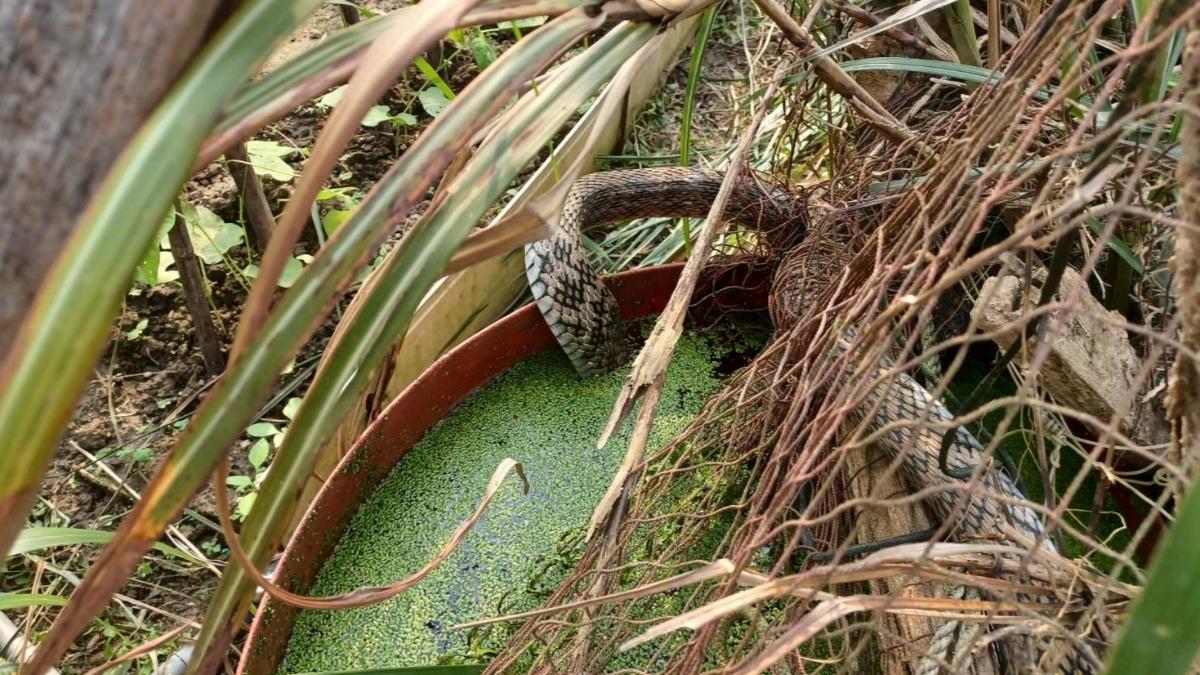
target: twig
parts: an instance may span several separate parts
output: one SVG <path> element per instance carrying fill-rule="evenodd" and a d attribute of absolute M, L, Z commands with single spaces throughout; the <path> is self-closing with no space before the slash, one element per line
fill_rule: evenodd
<path fill-rule="evenodd" d="M 112 483 L 92 474 L 81 470 L 80 475 L 90 482 L 115 494 L 124 494 L 135 501 L 140 501 L 141 495 L 118 476 L 107 464 L 73 440 L 69 440 L 68 445 L 85 458 L 107 476 Z M 174 525 L 168 525 L 167 531 L 181 548 L 203 562 L 204 567 L 220 577 L 221 571 L 209 561 L 206 556 Z"/>
<path fill-rule="evenodd" d="M 934 47 L 925 40 L 901 28 L 893 26 L 884 30 L 883 34 L 912 49 L 920 51 L 933 58 L 940 60 L 945 60 L 947 55 Z M 879 25 L 882 21 L 880 17 L 866 9 L 849 2 L 841 0 L 831 0 L 829 4 L 855 21 L 869 28 Z"/>
<path fill-rule="evenodd" d="M 248 153 L 243 143 L 237 143 L 226 151 L 226 164 L 244 204 L 246 218 L 252 232 L 255 248 L 261 252 L 265 249 L 276 224 L 260 180 L 250 161 Z"/>
<path fill-rule="evenodd" d="M 220 342 L 209 310 L 203 276 L 186 228 L 186 221 L 176 207 L 174 224 L 168 233 L 170 246 L 182 285 L 186 304 L 192 318 L 198 344 L 206 370 L 211 377 L 218 374 L 224 369 L 224 360 L 220 347 Z"/>
<path fill-rule="evenodd" d="M 871 124 L 892 140 L 899 143 L 912 143 L 919 153 L 926 156 L 932 156 L 932 151 L 868 92 L 828 56 L 820 56 L 813 61 L 814 72 L 820 80 L 844 97 L 851 106 Z M 774 0 L 754 0 L 762 11 L 775 22 L 787 39 L 800 49 L 803 55 L 813 52 L 813 43 L 810 34 L 801 26 Z"/>
<path fill-rule="evenodd" d="M 722 226 L 722 216 L 748 149 L 752 143 L 766 111 L 775 95 L 784 71 L 782 65 L 776 72 L 752 121 L 745 131 L 731 158 L 725 178 L 706 218 L 705 226 L 699 233 L 693 249 L 666 307 L 657 320 L 651 334 L 634 363 L 630 374 L 625 381 L 598 443 L 598 448 L 606 445 L 612 434 L 631 411 L 634 403 L 645 395 L 625 458 L 602 500 L 595 510 L 589 524 L 588 539 L 605 519 L 623 492 L 627 477 L 633 476 L 633 469 L 642 462 L 649 433 L 675 346 L 682 332 L 683 320 L 695 289 L 700 272 Z M 610 529 L 615 529 L 618 518 L 610 521 Z"/>

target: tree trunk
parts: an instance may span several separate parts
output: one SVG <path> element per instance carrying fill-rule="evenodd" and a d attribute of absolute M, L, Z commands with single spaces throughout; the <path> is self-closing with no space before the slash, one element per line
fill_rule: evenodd
<path fill-rule="evenodd" d="M 0 149 L 0 281 L 0 354 L 6 353 L 39 286 L 90 199 L 117 156 L 187 64 L 206 36 L 205 28 L 231 5 L 203 0 L 10 0 L 0 3 Z"/>

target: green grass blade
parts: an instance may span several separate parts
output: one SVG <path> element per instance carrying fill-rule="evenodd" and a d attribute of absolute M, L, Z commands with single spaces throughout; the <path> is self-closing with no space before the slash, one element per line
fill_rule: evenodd
<path fill-rule="evenodd" d="M 77 545 L 98 544 L 106 544 L 112 540 L 114 533 L 108 531 L 63 527 L 30 527 L 22 530 L 8 551 L 8 556 L 31 553 L 49 548 Z M 179 549 L 159 542 L 152 545 L 156 551 L 198 564 L 202 562 L 191 555 Z"/>
<path fill-rule="evenodd" d="M 318 45 L 291 59 L 282 66 L 242 87 L 225 108 L 223 117 L 216 127 L 217 132 L 230 128 L 242 119 L 267 106 L 293 88 L 317 74 L 326 71 L 342 60 L 358 52 L 387 29 L 398 15 L 388 14 L 360 22 L 332 34 Z"/>
<path fill-rule="evenodd" d="M 1192 489 L 1177 514 L 1177 518 L 1156 550 L 1143 591 L 1134 601 L 1131 615 L 1119 633 L 1115 647 L 1109 654 L 1104 673 L 1111 675 L 1123 675 L 1131 673 L 1153 673 L 1157 675 L 1180 675 L 1189 671 L 1200 649 L 1200 584 L 1196 583 L 1196 570 L 1200 568 L 1200 490 Z"/>
<path fill-rule="evenodd" d="M 102 349 L 138 263 L 158 231 L 159 222 L 186 179 L 201 140 L 221 107 L 276 45 L 318 5 L 320 0 L 258 0 L 245 3 L 200 55 L 123 152 L 85 211 L 33 304 L 3 368 L 0 386 L 0 549 L 7 550 L 22 525 L 43 472 Z M 54 655 L 55 649 L 39 649 L 39 654 Z M 53 363 L 53 376 L 48 376 L 47 365 Z"/>
<path fill-rule="evenodd" d="M 25 608 L 35 606 L 63 606 L 67 604 L 67 598 L 48 594 L 33 594 L 0 592 L 0 611 Z"/>
<path fill-rule="evenodd" d="M 979 84 L 996 83 L 1000 81 L 1000 73 L 978 66 L 934 60 L 903 57 L 876 57 L 850 61 L 839 64 L 847 72 L 874 71 L 898 71 L 918 73 Z"/>
<path fill-rule="evenodd" d="M 454 228 L 439 220 L 418 225 L 401 242 L 377 273 L 382 279 L 373 286 L 372 297 L 388 295 L 389 309 L 378 311 L 370 300 L 356 316 L 361 321 L 372 321 L 368 336 L 351 325 L 318 374 L 296 415 L 243 528 L 243 544 L 252 559 L 259 560 L 278 545 L 295 504 L 293 496 L 309 477 L 316 450 L 341 419 L 354 397 L 353 373 L 362 378 L 372 369 L 364 351 L 379 359 L 391 341 L 378 337 L 385 327 L 389 336 L 404 329 L 415 308 L 469 228 L 481 214 L 455 212 Z M 413 190 L 413 174 L 435 177 L 459 145 L 472 135 L 518 87 L 551 62 L 567 46 L 600 25 L 600 20 L 578 11 L 551 22 L 497 60 L 443 112 L 397 166 L 378 185 L 327 245 L 336 245 L 340 236 L 362 230 L 361 223 L 375 221 L 385 225 L 401 194 L 421 196 L 425 190 Z M 232 566 L 227 572 L 213 600 L 196 647 L 197 655 L 218 648 L 231 636 L 252 588 L 243 570 Z M 571 99 L 545 95 L 536 98 L 538 111 Z M 353 350 L 352 364 L 334 357 Z M 465 196 L 451 201 L 456 206 L 473 202 Z M 514 141 L 509 156 L 516 158 L 519 145 Z M 271 330 L 275 317 L 270 318 L 264 332 Z M 382 349 L 371 340 L 383 340 Z M 527 128 L 538 124 L 525 119 Z"/>
<path fill-rule="evenodd" d="M 1114 235 L 1109 237 L 1108 242 L 1109 247 L 1135 272 L 1138 274 L 1144 273 L 1144 266 L 1141 260 L 1125 241 Z M 1102 234 L 1105 226 L 1095 218 L 1088 218 L 1087 223 L 1088 227 L 1098 236 Z"/>
<path fill-rule="evenodd" d="M 423 75 L 449 100 L 455 99 L 455 93 L 451 87 L 447 84 L 434 67 L 430 65 L 426 59 L 419 57 L 413 61 Z"/>
<path fill-rule="evenodd" d="M 297 56 L 273 71 L 244 85 L 225 108 L 223 116 L 205 144 L 198 165 L 203 166 L 217 158 L 232 144 L 246 138 L 255 131 L 280 118 L 302 103 L 347 80 L 362 50 L 396 21 L 402 19 L 410 5 L 335 32 L 316 46 Z M 471 10 L 463 19 L 461 26 L 494 23 L 499 13 L 521 17 L 562 14 L 574 7 L 598 4 L 600 0 L 539 0 L 535 2 L 511 3 L 489 3 Z"/>
<path fill-rule="evenodd" d="M 968 0 L 956 0 L 951 6 L 943 7 L 942 11 L 950 30 L 956 53 L 963 64 L 978 67 L 982 67 L 982 61 L 971 13 L 971 7 Z"/>
<path fill-rule="evenodd" d="M 702 15 L 692 51 L 681 117 L 680 144 L 680 166 L 690 166 L 691 146 L 691 129 L 695 98 L 704 56 L 714 20 L 717 7 L 715 5 L 705 10 Z M 690 255 L 691 248 L 690 225 L 689 219 L 682 220 L 684 250 Z"/>

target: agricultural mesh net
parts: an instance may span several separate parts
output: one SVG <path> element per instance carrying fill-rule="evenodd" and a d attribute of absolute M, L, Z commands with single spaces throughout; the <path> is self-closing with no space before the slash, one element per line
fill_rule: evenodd
<path fill-rule="evenodd" d="M 1176 353 L 1178 327 L 1168 262 L 1177 228 L 1179 85 L 1159 103 L 1136 106 L 1140 70 L 1173 29 L 1123 47 L 1102 41 L 1103 18 L 1125 10 L 1123 3 L 1056 2 L 1046 9 L 1005 52 L 1001 78 L 970 91 L 934 83 L 894 98 L 889 109 L 916 134 L 901 146 L 834 110 L 827 91 L 811 77 L 790 90 L 787 115 L 792 129 L 850 126 L 846 152 L 829 142 L 836 178 L 810 187 L 811 228 L 803 242 L 786 250 L 755 244 L 743 256 L 775 269 L 769 304 L 774 336 L 750 364 L 736 372 L 680 438 L 646 459 L 644 475 L 546 602 L 553 610 L 522 622 L 489 672 L 517 667 L 535 672 L 963 672 L 1088 670 L 1097 668 L 1142 574 L 1148 551 L 1186 482 L 1188 466 L 1170 444 L 1163 399 Z M 781 183 L 809 149 L 803 142 L 774 148 Z M 1160 6 L 1177 28 L 1197 9 Z M 1013 342 L 1013 359 L 994 379 L 987 373 Z M 1047 304 L 1040 297 L 1064 262 L 1066 270 Z M 1095 64 L 1072 57 L 1106 43 Z M 944 467 L 937 454 L 947 434 L 952 447 Z M 921 391 L 955 413 L 948 421 Z M 1197 65 L 1185 57 L 1184 82 Z M 1093 102 L 1122 100 L 1114 111 Z M 713 267 L 734 264 L 717 255 Z"/>

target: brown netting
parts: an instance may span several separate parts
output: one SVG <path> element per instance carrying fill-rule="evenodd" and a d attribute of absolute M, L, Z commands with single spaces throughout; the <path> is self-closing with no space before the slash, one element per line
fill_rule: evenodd
<path fill-rule="evenodd" d="M 1088 670 L 1096 668 L 1138 583 L 1149 548 L 1186 479 L 1185 453 L 1169 453 L 1162 396 L 1176 352 L 1177 319 L 1167 268 L 1173 234 L 1182 225 L 1176 202 L 1176 151 L 1169 135 L 1181 112 L 1177 93 L 1153 105 L 1135 105 L 1138 68 L 1169 35 L 1147 44 L 1147 31 L 1092 64 L 1064 58 L 1085 53 L 1124 3 L 1054 2 L 1029 26 L 1002 62 L 1003 80 L 976 88 L 960 103 L 961 89 L 926 83 L 891 106 L 926 148 L 900 147 L 860 125 L 834 178 L 809 188 L 812 225 L 805 241 L 784 251 L 751 242 L 747 255 L 776 267 L 770 301 L 775 336 L 750 364 L 736 372 L 677 441 L 647 459 L 644 473 L 608 536 L 601 532 L 581 550 L 578 563 L 545 604 L 549 608 L 586 603 L 524 620 L 488 672 L 859 672 L 912 673 Z M 968 478 L 947 477 L 935 461 L 924 475 L 912 475 L 905 457 L 930 450 L 922 441 L 957 425 L 974 434 L 983 457 Z M 1140 242 L 1134 254 L 1144 268 L 1120 314 L 1096 299 L 1111 289 L 1114 249 L 1102 243 L 1112 235 Z M 919 385 L 958 415 L 952 424 L 919 410 L 900 420 L 887 402 L 905 387 Z M 1045 525 L 1040 534 L 1013 520 L 970 523 L 970 508 L 983 500 L 995 509 L 1029 508 Z M 822 86 L 810 80 L 790 90 L 791 125 L 822 125 L 802 102 L 826 100 Z M 963 407 L 1000 354 L 1013 342 L 1022 345 L 1004 377 L 969 409 Z M 1068 266 L 1052 303 L 1036 306 L 1055 259 Z M 805 147 L 777 146 L 779 174 L 801 164 Z M 712 572 L 664 590 L 650 585 L 698 570 Z M 1163 4 L 1175 28 L 1197 8 Z M 633 645 L 648 630 L 679 617 L 680 624 Z M 1003 488 L 1011 478 L 1026 497 L 1022 506 Z M 1101 110 L 1096 100 L 1122 101 L 1115 111 Z"/>

